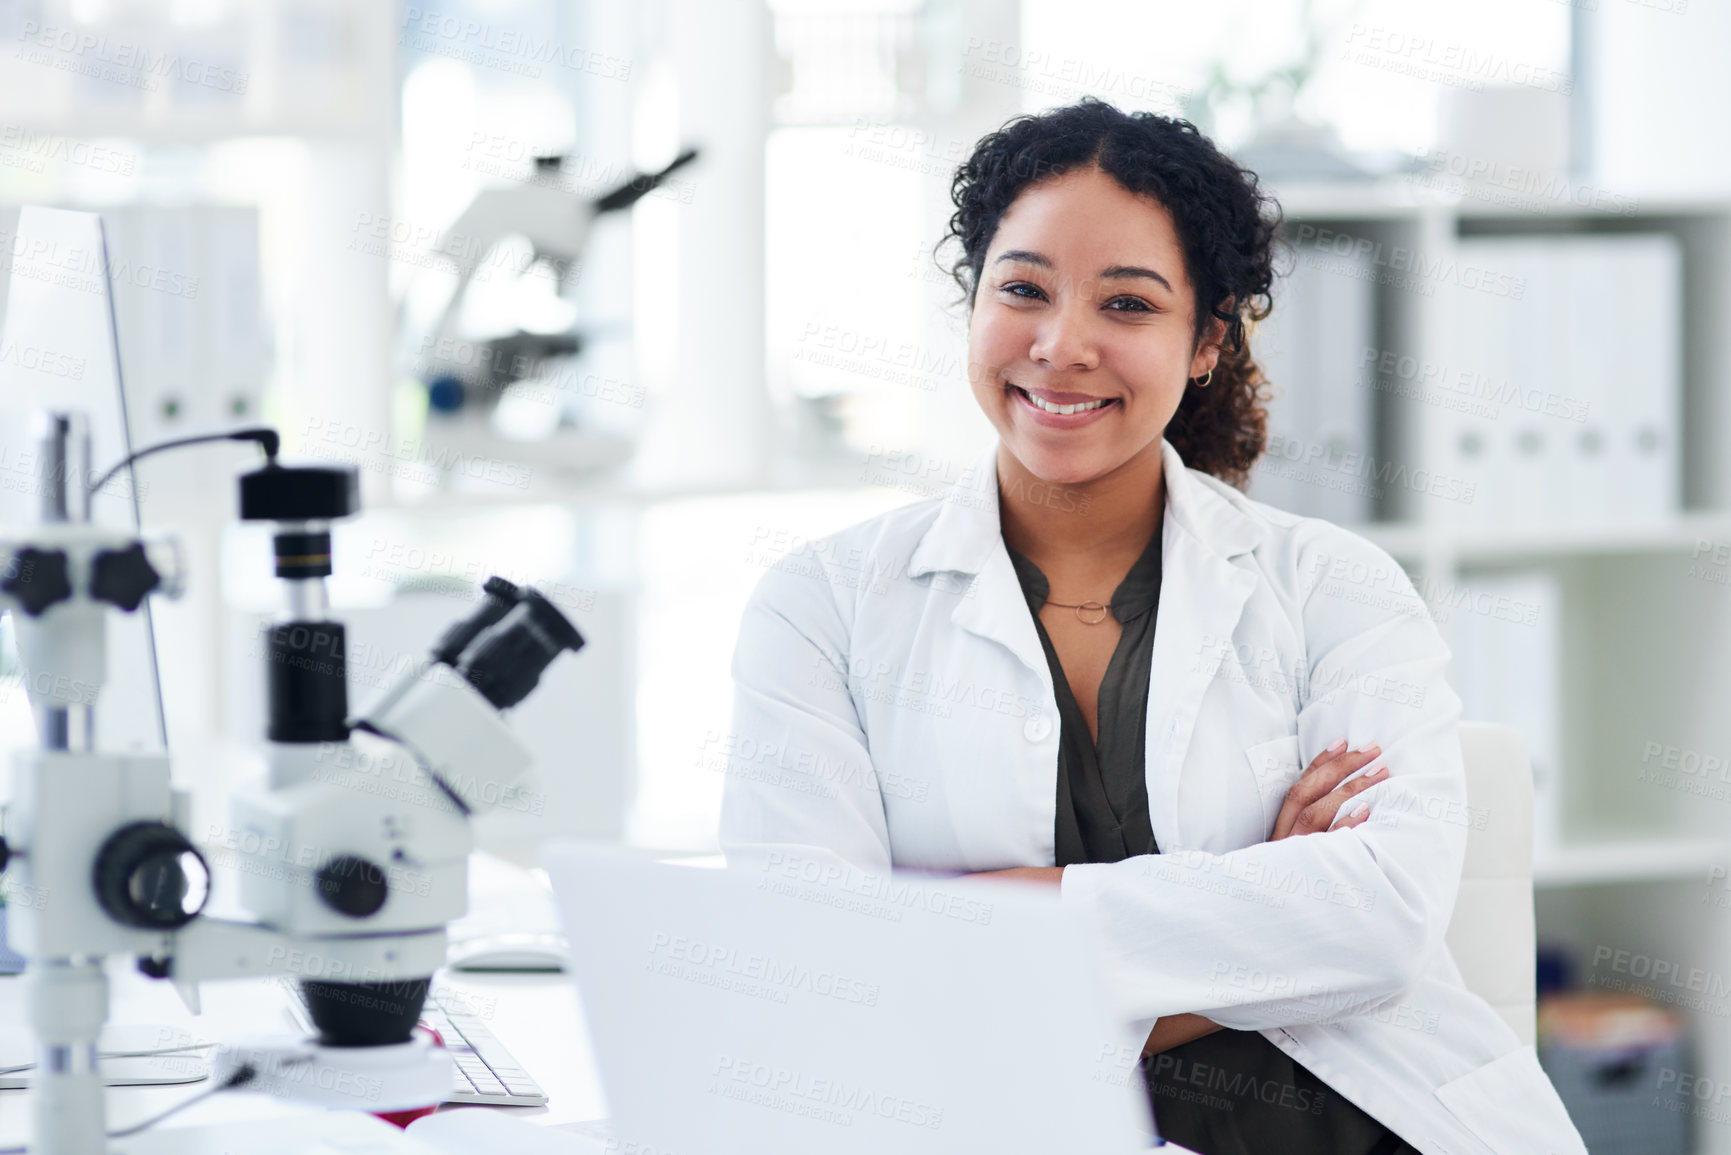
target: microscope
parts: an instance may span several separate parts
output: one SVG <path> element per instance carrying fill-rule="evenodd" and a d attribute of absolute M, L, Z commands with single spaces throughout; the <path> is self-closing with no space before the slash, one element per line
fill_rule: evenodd
<path fill-rule="evenodd" d="M 469 340 L 460 335 L 461 316 L 477 284 L 488 281 L 489 262 L 498 260 L 500 243 L 517 236 L 527 240 L 531 250 L 530 267 L 547 268 L 553 297 L 563 297 L 574 282 L 593 228 L 600 217 L 625 211 L 698 157 L 695 149 L 686 149 L 659 171 L 638 173 L 591 200 L 573 189 L 560 155 L 536 157 L 534 175 L 522 183 L 482 189 L 437 240 L 431 254 L 449 260 L 456 278 L 445 302 L 409 356 L 408 372 L 424 383 L 427 406 L 426 438 L 431 461 L 487 460 L 519 463 L 557 474 L 586 474 L 620 465 L 635 451 L 637 434 L 569 415 L 565 405 L 586 396 L 640 409 L 644 399 L 635 386 L 585 373 L 579 379 L 577 359 L 590 333 L 573 325 L 549 332 L 523 330 Z M 535 437 L 507 436 L 493 426 L 501 400 L 514 386 L 523 398 L 538 399 L 555 410 L 556 424 Z"/>
<path fill-rule="evenodd" d="M 268 460 L 239 479 L 240 517 L 269 525 L 284 611 L 261 636 L 269 698 L 266 776 L 232 797 L 230 817 L 239 850 L 238 919 L 205 914 L 213 877 L 188 830 L 190 799 L 172 786 L 166 755 L 99 750 L 93 709 L 103 681 L 106 616 L 136 611 L 149 593 L 177 595 L 182 578 L 173 544 L 89 524 L 76 419 L 55 414 L 42 419 L 38 458 L 43 495 L 39 525 L 0 528 L 0 607 L 11 612 L 41 745 L 15 753 L 0 861 L 10 879 L 45 896 L 44 902 L 12 911 L 11 943 L 25 958 L 30 1023 L 39 1043 L 32 1088 L 35 1152 L 93 1155 L 108 1147 L 95 1042 L 109 1011 L 105 956 L 132 955 L 143 974 L 172 981 L 196 1012 L 199 981 L 276 974 L 297 983 L 318 1038 L 272 1037 L 226 1047 L 215 1066 L 220 1086 L 245 1085 L 298 1099 L 381 1114 L 443 1102 L 451 1081 L 449 1059 L 416 1026 L 433 972 L 445 962 L 445 924 L 465 913 L 471 814 L 514 802 L 529 786 L 530 755 L 506 724 L 506 712 L 532 692 L 549 663 L 585 642 L 565 616 L 537 591 L 491 577 L 478 605 L 364 711 L 349 713 L 344 626 L 330 613 L 331 523 L 358 512 L 358 478 L 353 467 L 280 465 L 274 431 L 250 431 Z"/>
<path fill-rule="evenodd" d="M 516 235 L 528 239 L 535 260 L 547 264 L 558 287 L 580 261 L 596 218 L 628 209 L 698 157 L 695 149 L 685 149 L 660 171 L 637 174 L 592 201 L 578 197 L 560 180 L 565 158 L 557 155 L 535 157 L 535 178 L 517 185 L 482 189 L 438 240 L 434 252 L 451 257 L 457 276 L 453 291 L 423 347 L 428 354 L 424 368 L 430 410 L 447 417 L 465 409 L 489 414 L 507 387 L 540 371 L 550 360 L 576 355 L 584 347 L 580 334 L 518 332 L 483 341 L 475 350 L 456 339 L 459 315 L 476 277 L 499 242 Z"/>

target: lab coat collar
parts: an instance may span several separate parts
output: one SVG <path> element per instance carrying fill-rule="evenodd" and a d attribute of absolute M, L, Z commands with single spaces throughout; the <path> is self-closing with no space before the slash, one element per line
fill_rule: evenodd
<path fill-rule="evenodd" d="M 1010 565 L 1002 542 L 996 464 L 997 446 L 995 442 L 943 497 L 943 506 L 910 557 L 909 574 L 916 577 L 939 571 L 981 575 L 995 553 L 1002 553 L 1005 567 Z M 1225 560 L 1253 549 L 1262 536 L 1262 526 L 1233 501 L 1190 472 L 1171 443 L 1163 439 L 1161 447 L 1168 517 L 1210 551 Z"/>
<path fill-rule="evenodd" d="M 1203 697 L 1215 674 L 1212 659 L 1223 639 L 1231 639 L 1256 580 L 1253 572 L 1229 560 L 1252 550 L 1264 534 L 1263 524 L 1212 480 L 1190 472 L 1170 443 L 1162 441 L 1162 463 L 1166 486 L 1166 509 L 1162 532 L 1162 580 L 1150 681 L 1145 760 L 1151 815 L 1161 847 L 1170 850 L 1190 844 L 1193 833 L 1176 825 L 1180 775 Z M 1048 702 L 1055 701 L 1051 670 L 1000 531 L 995 444 L 945 496 L 942 507 L 909 558 L 910 577 L 942 570 L 973 575 L 968 596 L 959 599 L 950 617 L 955 626 L 1004 646 L 1041 681 Z"/>

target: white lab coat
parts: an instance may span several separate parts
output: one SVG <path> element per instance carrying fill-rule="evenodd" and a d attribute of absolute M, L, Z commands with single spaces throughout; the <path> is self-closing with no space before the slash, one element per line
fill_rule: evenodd
<path fill-rule="evenodd" d="M 1146 780 L 1153 830 L 1163 854 L 1067 868 L 1060 896 L 1098 930 L 1123 1016 L 1142 1030 L 1158 1016 L 1195 1011 L 1231 1028 L 1255 1030 L 1427 1155 L 1585 1155 L 1585 1147 L 1533 1053 L 1485 1001 L 1467 991 L 1444 941 L 1459 881 L 1467 831 L 1458 698 L 1444 679 L 1449 653 L 1403 572 L 1380 548 L 1330 523 L 1276 511 L 1185 465 L 1166 442 L 1163 565 L 1146 725 Z M 736 694 L 720 835 L 730 859 L 776 847 L 841 858 L 858 867 L 970 871 L 1052 864 L 1059 725 L 1050 671 L 1000 533 L 994 447 L 942 496 L 908 505 L 798 548 L 763 577 L 745 611 L 733 663 Z M 1391 775 L 1362 794 L 1373 819 L 1359 827 L 1266 843 L 1287 788 L 1314 756 L 1343 736 L 1356 748 L 1380 742 Z"/>

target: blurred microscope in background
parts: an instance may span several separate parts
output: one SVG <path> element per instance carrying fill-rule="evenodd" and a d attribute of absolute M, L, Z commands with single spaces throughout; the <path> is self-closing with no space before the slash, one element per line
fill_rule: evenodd
<path fill-rule="evenodd" d="M 534 176 L 529 181 L 482 190 L 439 238 L 434 251 L 455 265 L 456 279 L 449 296 L 428 333 L 404 332 L 410 370 L 426 387 L 428 457 L 433 460 L 484 458 L 555 468 L 568 473 L 594 472 L 616 465 L 631 457 L 636 441 L 625 433 L 585 426 L 566 403 L 586 398 L 641 409 L 643 400 L 639 387 L 586 372 L 579 360 L 591 335 L 578 322 L 529 325 L 521 323 L 526 312 L 559 319 L 575 312 L 567 297 L 581 278 L 584 251 L 597 218 L 629 208 L 698 156 L 689 148 L 656 173 L 638 173 L 593 200 L 574 191 L 562 173 L 565 157 L 537 156 Z M 520 311 L 515 328 L 483 336 L 472 333 L 465 319 L 477 299 L 491 291 L 490 271 L 501 263 L 502 246 L 520 237 L 532 250 L 516 282 L 537 278 L 560 307 Z M 559 422 L 543 436 L 533 439 L 504 436 L 494 418 L 506 395 L 533 397 L 559 411 Z"/>

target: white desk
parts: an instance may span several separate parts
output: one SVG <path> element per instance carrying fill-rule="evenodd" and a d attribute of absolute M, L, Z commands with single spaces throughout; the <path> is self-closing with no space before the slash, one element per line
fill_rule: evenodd
<path fill-rule="evenodd" d="M 573 984 L 562 974 L 482 974 L 447 972 L 438 981 L 469 996 L 474 1009 L 549 1095 L 545 1108 L 446 1107 L 441 1110 L 505 1111 L 517 1118 L 551 1125 L 598 1119 L 607 1112 L 583 1020 L 581 1002 Z M 239 980 L 202 986 L 203 1015 L 190 1016 L 169 984 L 144 978 L 117 960 L 111 960 L 112 1023 L 166 1023 L 183 1027 L 201 1040 L 223 1039 L 249 1032 L 279 1033 L 293 1028 L 287 1014 L 291 995 L 274 980 Z M 239 1090 L 217 1094 L 162 1123 L 162 1129 L 222 1123 L 257 1121 L 309 1111 L 263 1095 Z M 140 1122 L 209 1087 L 206 1081 L 174 1086 L 109 1088 L 107 1095 L 110 1130 Z M 28 1142 L 28 1091 L 0 1091 L 0 1148 Z M 19 978 L 0 978 L 0 1021 L 22 1022 L 24 1009 Z M 1158 1150 L 1173 1155 L 1189 1154 L 1170 1144 Z"/>
<path fill-rule="evenodd" d="M 549 1094 L 546 1108 L 499 1108 L 521 1118 L 554 1124 L 602 1117 L 606 1111 L 574 986 L 561 975 L 449 975 L 440 979 L 471 997 L 476 1011 Z M 280 1033 L 294 1028 L 286 1016 L 291 995 L 274 980 L 240 980 L 203 985 L 203 1015 L 190 1016 L 169 983 L 147 979 L 116 961 L 110 961 L 112 1023 L 160 1023 L 181 1026 L 201 1040 L 223 1039 L 247 1032 Z M 220 1093 L 163 1122 L 163 1128 L 280 1117 L 308 1110 L 260 1094 L 239 1090 Z M 123 1128 L 150 1117 L 209 1087 L 209 1080 L 172 1086 L 110 1088 L 107 1092 L 109 1129 Z M 0 1091 L 0 1148 L 28 1142 L 29 1091 Z M 26 1018 L 20 978 L 0 978 L 0 1021 L 21 1022 Z"/>

